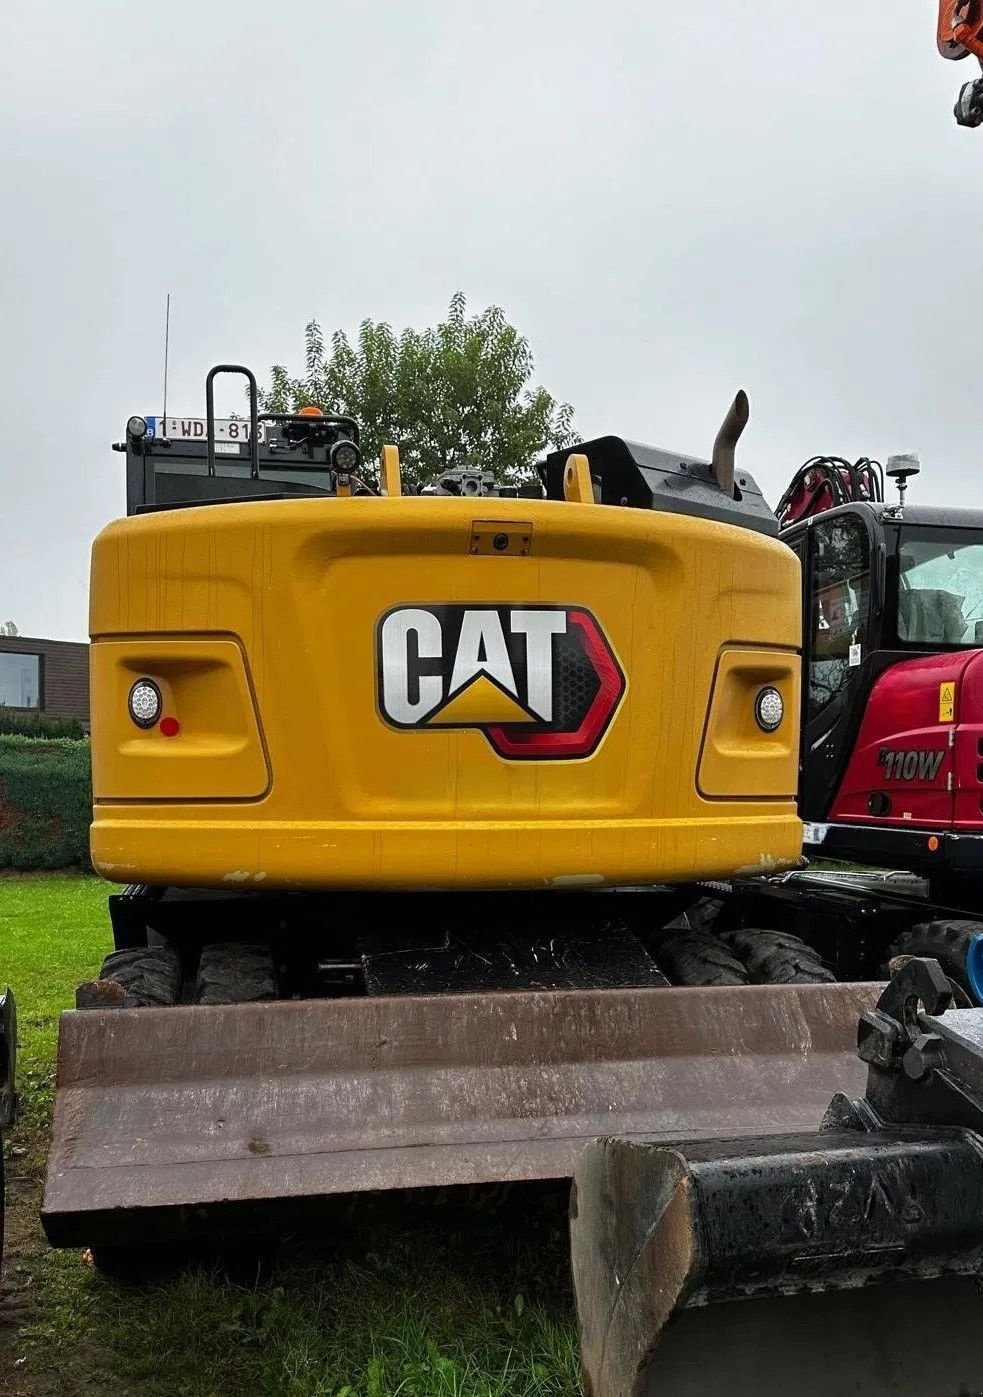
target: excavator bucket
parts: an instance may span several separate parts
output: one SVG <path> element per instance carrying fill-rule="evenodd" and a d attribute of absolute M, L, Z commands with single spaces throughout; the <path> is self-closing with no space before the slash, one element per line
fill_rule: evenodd
<path fill-rule="evenodd" d="M 917 1013 L 916 1000 L 937 1011 L 949 992 L 936 963 L 922 961 L 903 969 L 861 1026 L 861 1052 L 871 1066 L 866 1098 L 858 1102 L 835 1098 L 818 1132 L 665 1146 L 622 1140 L 596 1142 L 577 1164 L 571 1207 L 572 1258 L 587 1388 L 592 1397 L 762 1397 L 843 1393 L 946 1397 L 979 1392 L 983 1383 L 983 1139 L 983 1010 L 958 1010 L 936 1017 Z"/>
<path fill-rule="evenodd" d="M 584 1145 L 602 1134 L 660 1141 L 806 1129 L 819 1117 L 833 1090 L 862 1090 L 862 1068 L 853 1051 L 857 1017 L 877 997 L 874 986 L 827 984 L 786 987 L 542 991 L 290 1001 L 235 1006 L 84 1010 L 62 1015 L 52 1141 L 43 1213 L 46 1232 L 55 1245 L 89 1245 L 276 1232 L 307 1207 L 326 1196 L 380 1190 L 569 1177 Z"/>

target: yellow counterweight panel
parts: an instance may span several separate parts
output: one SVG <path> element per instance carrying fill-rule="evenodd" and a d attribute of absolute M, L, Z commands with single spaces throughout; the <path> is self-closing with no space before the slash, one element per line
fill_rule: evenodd
<path fill-rule="evenodd" d="M 800 708 L 800 659 L 796 653 L 750 647 L 727 647 L 720 653 L 699 773 L 699 792 L 711 798 L 741 798 L 754 791 L 774 791 L 794 799 L 798 776 L 797 716 Z M 755 718 L 755 699 L 763 688 L 775 688 L 782 698 L 786 720 L 772 733 L 763 733 Z"/>
<path fill-rule="evenodd" d="M 143 640 L 103 641 L 91 648 L 91 689 L 99 696 L 100 722 L 95 725 L 92 750 L 93 792 L 95 800 L 177 800 L 198 797 L 204 787 L 229 799 L 256 799 L 267 791 L 270 780 L 241 648 L 236 641 L 218 638 L 169 639 L 158 635 Z M 158 725 L 142 729 L 129 718 L 128 697 L 134 683 L 149 673 L 161 692 L 163 716 L 180 716 L 181 731 L 173 737 L 164 736 Z"/>
<path fill-rule="evenodd" d="M 164 511 L 116 522 L 95 541 L 92 569 L 93 729 L 96 781 L 92 852 L 106 876 L 187 885 L 263 884 L 290 887 L 500 887 L 676 881 L 794 862 L 801 849 L 794 804 L 799 630 L 797 561 L 784 545 L 749 531 L 686 516 L 569 502 L 354 496 L 350 499 L 261 502 Z M 169 740 L 128 726 L 125 683 L 139 669 L 160 685 L 181 727 Z M 787 701 L 780 733 L 763 734 L 753 722 L 753 702 L 760 684 L 775 684 Z"/>

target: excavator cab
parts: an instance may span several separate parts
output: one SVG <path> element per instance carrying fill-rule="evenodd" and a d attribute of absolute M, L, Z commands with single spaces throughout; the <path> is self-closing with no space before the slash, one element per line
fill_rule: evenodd
<path fill-rule="evenodd" d="M 812 491 L 817 509 L 783 528 L 782 537 L 800 560 L 803 591 L 803 685 L 799 799 L 808 853 L 919 871 L 940 882 L 962 878 L 983 868 L 983 707 L 983 514 L 977 511 L 908 504 L 891 505 L 865 494 L 824 509 L 834 491 Z M 779 516 L 802 505 L 802 491 L 786 495 Z"/>

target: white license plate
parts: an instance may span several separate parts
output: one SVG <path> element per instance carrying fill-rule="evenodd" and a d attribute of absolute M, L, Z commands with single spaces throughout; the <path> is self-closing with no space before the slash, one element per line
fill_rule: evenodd
<path fill-rule="evenodd" d="M 165 419 L 158 418 L 156 422 L 156 436 L 164 436 L 175 441 L 187 440 L 205 442 L 207 438 L 207 423 L 205 419 L 169 417 Z M 227 442 L 239 444 L 249 443 L 250 423 L 247 419 L 215 419 L 215 442 Z M 265 423 L 258 423 L 258 441 L 261 443 L 266 441 Z"/>

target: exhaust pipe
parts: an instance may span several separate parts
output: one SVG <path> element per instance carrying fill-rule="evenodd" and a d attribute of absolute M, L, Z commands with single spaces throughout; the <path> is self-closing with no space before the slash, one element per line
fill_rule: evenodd
<path fill-rule="evenodd" d="M 719 488 L 729 497 L 734 498 L 735 456 L 736 445 L 748 422 L 750 409 L 748 396 L 744 390 L 739 390 L 715 438 L 712 455 L 712 469 Z"/>

